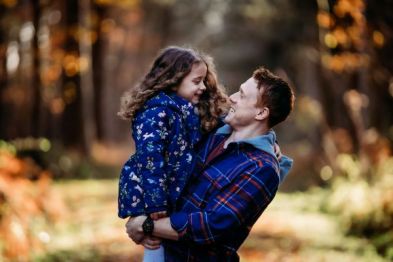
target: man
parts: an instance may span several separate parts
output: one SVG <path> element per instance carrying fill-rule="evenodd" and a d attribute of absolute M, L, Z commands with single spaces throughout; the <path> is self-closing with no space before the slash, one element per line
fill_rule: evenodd
<path fill-rule="evenodd" d="M 166 261 L 238 261 L 239 257 L 236 252 L 247 237 L 253 225 L 274 197 L 280 182 L 280 166 L 274 153 L 274 148 L 275 135 L 271 128 L 286 119 L 293 107 L 294 95 L 287 83 L 264 68 L 259 68 L 254 72 L 252 77 L 241 85 L 239 91 L 230 96 L 231 108 L 225 119 L 226 125 L 221 128 L 214 134 L 210 135 L 197 153 L 196 167 L 187 186 L 183 192 L 174 213 L 169 217 L 154 221 L 144 216 L 132 218 L 127 222 L 127 233 L 137 243 L 142 243 L 145 247 L 154 249 L 158 247 L 160 241 L 154 237 L 165 239 L 164 244 Z"/>

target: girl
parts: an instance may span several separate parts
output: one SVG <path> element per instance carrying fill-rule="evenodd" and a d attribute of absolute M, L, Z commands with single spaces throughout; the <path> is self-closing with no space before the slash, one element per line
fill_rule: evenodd
<path fill-rule="evenodd" d="M 118 215 L 122 218 L 138 216 L 144 214 L 150 215 L 153 220 L 166 216 L 175 206 L 177 200 L 193 168 L 194 146 L 200 139 L 202 133 L 208 132 L 217 126 L 219 117 L 224 114 L 227 103 L 227 97 L 222 89 L 218 84 L 211 58 L 190 49 L 175 47 L 170 47 L 163 50 L 154 62 L 152 67 L 141 83 L 124 95 L 119 115 L 132 121 L 132 135 L 135 142 L 136 152 L 125 164 L 121 172 L 119 184 L 119 198 Z M 164 261 L 163 248 L 156 250 L 145 249 L 144 261 Z"/>

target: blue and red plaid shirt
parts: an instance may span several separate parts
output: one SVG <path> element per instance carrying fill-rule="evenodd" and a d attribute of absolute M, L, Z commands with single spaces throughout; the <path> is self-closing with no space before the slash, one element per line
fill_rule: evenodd
<path fill-rule="evenodd" d="M 248 235 L 252 227 L 262 213 L 275 196 L 279 183 L 279 164 L 274 154 L 273 144 L 275 140 L 275 135 L 273 131 L 269 131 L 266 135 L 251 139 L 228 144 L 227 148 L 222 147 L 229 136 L 228 126 L 223 126 L 217 133 L 210 136 L 197 152 L 197 162 L 193 173 L 177 204 L 176 211 L 170 217 L 172 227 L 179 233 L 180 237 L 179 241 L 164 241 L 166 261 L 239 261 L 237 251 Z M 269 148 L 264 152 L 259 145 L 264 145 L 263 149 Z"/>

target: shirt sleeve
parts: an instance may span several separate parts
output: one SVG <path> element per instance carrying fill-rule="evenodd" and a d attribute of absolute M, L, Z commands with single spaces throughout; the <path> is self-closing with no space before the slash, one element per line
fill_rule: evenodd
<path fill-rule="evenodd" d="M 201 244 L 211 244 L 219 240 L 224 233 L 241 225 L 253 225 L 258 218 L 272 200 L 276 192 L 278 183 L 277 175 L 272 167 L 261 167 L 258 172 L 239 175 L 235 180 L 221 190 L 217 195 L 210 199 L 205 210 L 191 213 L 181 212 L 173 213 L 170 217 L 172 227 L 179 233 L 179 240 L 189 240 Z"/>
<path fill-rule="evenodd" d="M 135 140 L 138 170 L 140 175 L 141 183 L 145 205 L 145 210 L 147 214 L 155 212 L 167 210 L 167 189 L 166 180 L 167 178 L 165 164 L 165 149 L 166 151 L 170 131 L 167 112 L 162 108 L 156 108 L 158 107 L 149 109 L 142 113 L 135 123 L 134 132 L 137 132 L 133 136 Z"/>

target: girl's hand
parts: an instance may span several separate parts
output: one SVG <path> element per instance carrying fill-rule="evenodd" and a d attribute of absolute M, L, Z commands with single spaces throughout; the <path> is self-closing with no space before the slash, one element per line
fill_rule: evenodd
<path fill-rule="evenodd" d="M 279 146 L 276 142 L 274 145 L 274 153 L 275 153 L 278 160 L 280 161 L 282 157 L 281 151 Z"/>
<path fill-rule="evenodd" d="M 167 217 L 167 212 L 165 211 L 158 211 L 160 212 L 155 212 L 150 214 L 150 216 L 153 220 L 157 220 L 161 218 Z"/>

